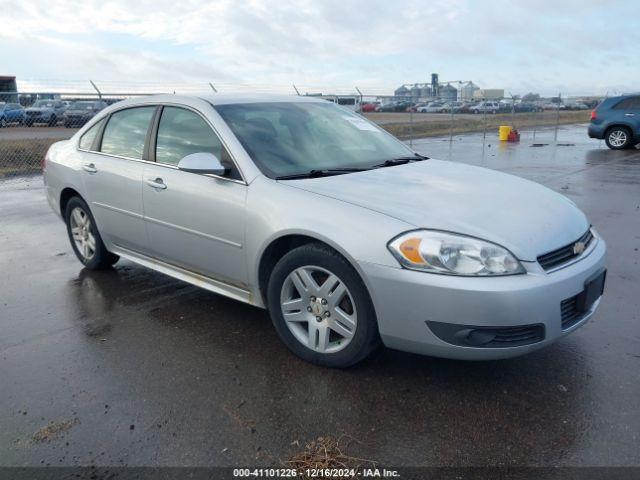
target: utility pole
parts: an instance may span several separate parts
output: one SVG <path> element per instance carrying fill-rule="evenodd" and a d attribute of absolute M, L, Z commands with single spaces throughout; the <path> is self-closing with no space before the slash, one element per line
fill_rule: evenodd
<path fill-rule="evenodd" d="M 217 90 L 211 82 L 208 83 L 208 84 L 212 90 L 216 93 L 217 93 Z"/>
<path fill-rule="evenodd" d="M 294 83 L 293 85 L 292 85 L 297 95 L 300 96 L 300 93 Z"/>

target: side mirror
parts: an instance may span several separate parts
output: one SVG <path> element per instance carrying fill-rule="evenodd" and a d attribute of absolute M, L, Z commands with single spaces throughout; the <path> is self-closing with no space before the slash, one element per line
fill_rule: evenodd
<path fill-rule="evenodd" d="M 224 168 L 219 159 L 214 154 L 206 152 L 200 152 L 188 155 L 182 158 L 178 164 L 178 169 L 192 173 L 207 174 L 222 176 L 226 173 L 226 168 Z"/>

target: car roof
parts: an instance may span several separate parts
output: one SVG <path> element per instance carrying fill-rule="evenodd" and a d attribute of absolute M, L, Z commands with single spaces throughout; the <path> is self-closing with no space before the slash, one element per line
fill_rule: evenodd
<path fill-rule="evenodd" d="M 113 105 L 125 106 L 123 105 L 136 105 L 150 103 L 179 103 L 196 99 L 204 100 L 213 105 L 243 104 L 246 103 L 264 103 L 283 102 L 292 103 L 327 102 L 324 97 L 301 96 L 293 95 L 261 94 L 262 93 L 242 94 L 203 93 L 205 94 L 192 94 L 188 95 L 176 94 L 170 94 L 152 95 L 141 97 L 135 97 L 117 102 Z"/>

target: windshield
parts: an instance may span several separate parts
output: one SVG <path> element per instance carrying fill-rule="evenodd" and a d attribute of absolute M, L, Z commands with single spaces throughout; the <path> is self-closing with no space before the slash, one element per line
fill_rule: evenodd
<path fill-rule="evenodd" d="M 53 101 L 37 100 L 32 106 L 32 107 L 37 108 L 52 108 L 54 107 L 54 103 Z"/>
<path fill-rule="evenodd" d="M 406 146 L 359 115 L 327 102 L 276 102 L 264 103 L 219 105 L 214 107 L 231 129 L 261 171 L 271 178 L 288 175 L 302 174 L 309 171 L 348 168 L 368 168 L 390 159 L 415 155 Z"/>
<path fill-rule="evenodd" d="M 92 102 L 81 101 L 79 102 L 74 102 L 70 107 L 71 110 L 90 110 L 94 108 L 94 103 Z"/>

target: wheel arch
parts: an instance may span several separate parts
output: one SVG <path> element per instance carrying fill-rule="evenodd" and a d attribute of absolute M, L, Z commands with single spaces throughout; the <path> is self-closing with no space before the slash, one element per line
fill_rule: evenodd
<path fill-rule="evenodd" d="M 86 201 L 78 191 L 70 187 L 66 187 L 61 191 L 59 200 L 60 214 L 64 218 L 66 207 L 70 199 L 77 196 L 86 202 Z"/>
<path fill-rule="evenodd" d="M 360 277 L 371 296 L 371 289 L 367 280 L 357 262 L 344 248 L 328 238 L 318 235 L 314 232 L 298 231 L 290 231 L 284 232 L 266 242 L 258 257 L 259 258 L 256 272 L 257 280 L 257 289 L 263 305 L 267 307 L 267 288 L 269 279 L 274 267 L 283 256 L 293 249 L 306 244 L 313 243 L 317 243 L 322 244 L 330 248 L 345 258 L 356 271 Z"/>
<path fill-rule="evenodd" d="M 606 137 L 612 129 L 617 128 L 623 128 L 627 130 L 631 135 L 632 137 L 636 137 L 634 135 L 633 128 L 631 125 L 624 122 L 617 121 L 617 122 L 611 124 L 607 126 L 604 132 L 604 136 Z"/>

